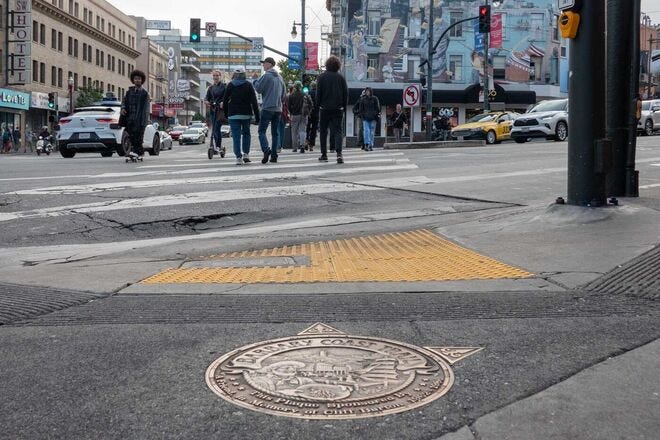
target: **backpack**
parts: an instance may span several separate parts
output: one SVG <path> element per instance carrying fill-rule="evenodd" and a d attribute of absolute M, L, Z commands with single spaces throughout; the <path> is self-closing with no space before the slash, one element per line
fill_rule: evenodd
<path fill-rule="evenodd" d="M 312 110 L 313 104 L 310 97 L 308 95 L 304 95 L 303 97 L 302 108 L 301 113 L 303 117 L 307 117 L 311 114 Z"/>

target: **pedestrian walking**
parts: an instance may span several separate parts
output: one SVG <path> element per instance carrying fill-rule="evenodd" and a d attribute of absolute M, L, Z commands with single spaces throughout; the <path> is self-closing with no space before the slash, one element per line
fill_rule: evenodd
<path fill-rule="evenodd" d="M 317 84 L 314 80 L 310 85 L 310 88 L 308 96 L 312 99 L 312 109 L 310 114 L 308 118 L 308 123 L 306 129 L 307 136 L 306 141 L 305 148 L 312 152 L 315 145 L 318 128 L 319 119 L 319 115 L 318 106 L 316 102 L 316 92 Z"/>
<path fill-rule="evenodd" d="M 332 55 L 326 60 L 325 65 L 326 71 L 319 76 L 317 82 L 316 101 L 319 107 L 320 139 L 321 156 L 319 158 L 320 161 L 327 161 L 327 143 L 328 131 L 330 136 L 330 147 L 335 149 L 337 156 L 337 163 L 344 163 L 342 153 L 342 121 L 348 100 L 348 90 L 346 80 L 339 72 L 341 65 L 341 61 L 336 56 Z"/>
<path fill-rule="evenodd" d="M 29 128 L 26 129 L 25 142 L 26 140 L 24 151 L 26 154 L 27 152 L 28 147 L 29 147 L 31 154 L 34 150 L 34 141 L 35 135 L 33 131 Z"/>
<path fill-rule="evenodd" d="M 287 107 L 289 112 L 291 123 L 292 151 L 299 151 L 301 154 L 305 152 L 304 144 L 305 146 L 307 121 L 313 105 L 309 96 L 303 93 L 301 81 L 295 81 L 292 92 L 287 96 Z"/>
<path fill-rule="evenodd" d="M 121 115 L 120 120 L 123 119 L 123 125 L 131 140 L 132 150 L 129 155 L 133 157 L 143 157 L 144 154 L 143 143 L 144 130 L 148 121 L 150 97 L 148 93 L 142 86 L 146 78 L 144 72 L 137 70 L 133 70 L 130 75 L 131 82 L 133 83 L 126 92 L 123 99 L 121 107 Z"/>
<path fill-rule="evenodd" d="M 221 128 L 224 123 L 226 123 L 226 113 L 223 107 L 223 101 L 226 90 L 226 86 L 222 81 L 220 71 L 214 70 L 212 73 L 213 84 L 207 88 L 207 90 L 204 101 L 206 106 L 210 111 L 210 119 L 212 131 L 211 140 L 211 145 L 213 146 L 215 153 L 219 153 L 221 149 L 222 137 Z"/>
<path fill-rule="evenodd" d="M 364 95 L 364 89 L 360 96 L 353 106 L 352 111 L 356 119 L 355 122 L 357 129 L 358 133 L 357 140 L 357 145 L 362 149 L 360 150 L 365 150 L 364 137 L 364 133 L 362 120 L 360 112 L 360 104 L 361 100 Z"/>
<path fill-rule="evenodd" d="M 14 127 L 12 134 L 12 139 L 14 144 L 13 149 L 14 147 L 14 152 L 18 152 L 20 148 L 21 142 L 21 133 L 18 127 Z"/>
<path fill-rule="evenodd" d="M 394 112 L 391 117 L 391 124 L 393 131 L 396 143 L 400 142 L 404 127 L 407 123 L 407 117 L 405 113 L 402 108 L 401 104 L 397 104 Z"/>
<path fill-rule="evenodd" d="M 227 85 L 224 95 L 222 106 L 228 119 L 233 141 L 233 148 L 236 159 L 236 165 L 240 165 L 251 162 L 249 158 L 251 138 L 250 129 L 251 118 L 254 114 L 256 124 L 260 122 L 260 114 L 255 90 L 251 83 L 246 80 L 245 68 L 239 67 L 233 71 L 232 81 Z"/>
<path fill-rule="evenodd" d="M 278 129 L 282 111 L 282 104 L 285 97 L 286 90 L 284 82 L 282 78 L 274 68 L 275 62 L 272 57 L 268 57 L 261 61 L 265 71 L 263 75 L 253 83 L 256 91 L 262 95 L 262 107 L 258 132 L 261 149 L 263 153 L 262 164 L 266 164 L 269 161 L 276 164 L 278 157 L 277 149 L 278 143 Z M 269 147 L 266 131 L 269 125 L 271 126 L 272 148 Z"/>
<path fill-rule="evenodd" d="M 8 153 L 11 151 L 12 143 L 12 136 L 10 131 L 8 127 L 4 127 L 2 130 L 2 152 L 4 153 Z"/>
<path fill-rule="evenodd" d="M 371 87 L 365 87 L 364 96 L 360 99 L 359 108 L 363 124 L 365 151 L 373 151 L 374 141 L 374 136 L 378 118 L 380 117 L 380 104 L 378 98 L 374 96 Z"/>

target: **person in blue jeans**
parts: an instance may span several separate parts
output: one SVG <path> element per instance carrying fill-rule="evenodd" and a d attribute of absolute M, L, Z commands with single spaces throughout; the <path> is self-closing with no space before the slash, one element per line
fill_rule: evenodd
<path fill-rule="evenodd" d="M 371 87 L 365 87 L 364 94 L 360 100 L 360 115 L 363 121 L 364 141 L 366 151 L 373 151 L 374 141 L 374 136 L 378 118 L 380 117 L 380 104 L 378 98 L 374 96 Z"/>
<path fill-rule="evenodd" d="M 224 94 L 223 107 L 226 113 L 230 126 L 233 142 L 233 148 L 236 159 L 236 165 L 240 165 L 251 162 L 249 158 L 251 136 L 250 133 L 250 126 L 252 115 L 256 116 L 254 121 L 259 122 L 260 118 L 260 114 L 255 91 L 251 83 L 246 80 L 246 74 L 244 68 L 240 67 L 234 70 L 232 80 L 227 86 Z"/>
<path fill-rule="evenodd" d="M 270 160 L 271 163 L 276 163 L 278 158 L 277 147 L 279 144 L 278 128 L 282 110 L 282 104 L 285 97 L 286 90 L 284 82 L 282 78 L 274 68 L 275 62 L 272 57 L 267 57 L 262 62 L 265 73 L 254 82 L 254 87 L 258 93 L 262 94 L 262 107 L 258 132 L 261 149 L 263 153 L 262 164 L 266 164 Z M 272 143 L 270 148 L 269 146 L 266 131 L 269 125 L 271 126 Z"/>

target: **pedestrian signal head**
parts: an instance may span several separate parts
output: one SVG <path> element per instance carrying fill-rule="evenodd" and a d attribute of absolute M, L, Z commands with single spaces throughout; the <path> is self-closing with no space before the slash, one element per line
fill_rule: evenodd
<path fill-rule="evenodd" d="M 491 6 L 487 5 L 480 5 L 479 8 L 479 33 L 490 33 L 490 24 Z"/>

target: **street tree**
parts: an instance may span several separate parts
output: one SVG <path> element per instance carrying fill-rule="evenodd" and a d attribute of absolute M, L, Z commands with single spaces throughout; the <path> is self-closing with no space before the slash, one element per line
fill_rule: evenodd
<path fill-rule="evenodd" d="M 104 96 L 102 91 L 92 87 L 83 86 L 83 87 L 78 88 L 77 95 L 76 104 L 76 108 L 88 106 L 93 104 L 94 102 L 102 100 Z"/>
<path fill-rule="evenodd" d="M 300 78 L 300 73 L 299 69 L 291 69 L 288 64 L 288 59 L 283 59 L 277 62 L 277 66 L 284 81 L 287 85 L 295 81 Z"/>

